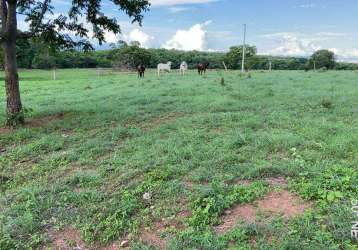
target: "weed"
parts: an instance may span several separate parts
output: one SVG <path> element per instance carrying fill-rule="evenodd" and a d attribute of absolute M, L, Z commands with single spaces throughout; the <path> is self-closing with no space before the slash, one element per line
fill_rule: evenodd
<path fill-rule="evenodd" d="M 225 86 L 225 81 L 224 77 L 221 77 L 220 80 L 220 84 L 223 86 Z"/>
<path fill-rule="evenodd" d="M 321 102 L 321 106 L 324 108 L 328 109 L 332 109 L 333 107 L 333 102 L 331 100 L 327 99 L 323 99 Z"/>

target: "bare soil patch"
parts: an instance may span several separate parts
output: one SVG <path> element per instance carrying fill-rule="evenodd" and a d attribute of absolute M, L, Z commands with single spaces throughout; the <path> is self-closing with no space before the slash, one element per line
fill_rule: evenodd
<path fill-rule="evenodd" d="M 252 181 L 250 180 L 240 180 L 235 183 L 238 185 L 248 186 L 252 184 Z"/>
<path fill-rule="evenodd" d="M 287 188 L 288 182 L 287 184 L 287 180 L 283 177 L 268 177 L 270 178 L 266 178 L 265 181 L 272 186 L 278 186 L 282 188 Z"/>
<path fill-rule="evenodd" d="M 80 249 L 84 250 L 87 249 L 91 249 L 84 242 L 81 238 L 80 234 L 78 231 L 71 227 L 67 227 L 60 231 L 56 231 L 53 229 L 49 229 L 48 234 L 49 237 L 51 241 L 51 248 L 54 249 L 69 250 L 76 249 Z M 46 249 L 45 247 L 42 249 Z"/>
<path fill-rule="evenodd" d="M 159 249 L 165 249 L 166 247 L 166 240 L 161 237 L 161 235 L 164 231 L 165 232 L 166 227 L 165 223 L 161 222 L 156 222 L 153 228 L 149 229 L 146 229 L 142 230 L 142 232 L 140 236 L 140 240 L 145 243 L 155 247 Z"/>
<path fill-rule="evenodd" d="M 269 185 L 274 187 L 278 186 L 282 188 L 287 188 L 287 181 L 284 177 L 280 176 L 281 177 L 272 177 L 264 178 L 263 180 L 267 182 Z M 245 180 L 240 180 L 235 183 L 238 185 L 242 185 L 247 186 L 251 185 L 254 180 L 250 180 L 244 179 Z"/>
<path fill-rule="evenodd" d="M 95 249 L 106 250 L 115 250 L 126 249 L 130 249 L 130 242 L 127 240 L 123 241 L 118 241 L 113 243 L 109 245 L 104 247 L 99 247 Z"/>
<path fill-rule="evenodd" d="M 303 214 L 311 205 L 311 204 L 302 200 L 300 197 L 284 189 L 287 188 L 287 182 L 285 178 L 281 177 L 276 177 L 274 178 L 266 178 L 265 180 L 272 186 L 278 186 L 283 188 L 284 190 L 277 192 L 274 191 L 267 194 L 264 198 L 257 201 L 252 204 L 241 204 L 236 206 L 231 209 L 227 210 L 221 218 L 223 222 L 222 224 L 218 225 L 214 228 L 215 232 L 220 235 L 235 227 L 238 221 L 243 221 L 247 223 L 257 223 L 259 222 L 256 216 L 259 211 L 271 218 L 275 216 L 282 216 L 285 221 L 291 218 Z M 251 182 L 240 181 L 240 184 L 249 185 Z"/>
<path fill-rule="evenodd" d="M 189 210 L 182 210 L 184 211 L 180 211 L 177 215 L 178 218 L 180 219 L 184 219 L 189 218 L 192 214 L 193 213 Z"/>
<path fill-rule="evenodd" d="M 13 131 L 13 129 L 5 127 L 0 127 L 0 134 L 3 134 L 8 133 L 12 131 Z"/>
<path fill-rule="evenodd" d="M 289 192 L 285 190 L 279 193 L 275 192 L 270 193 L 263 199 L 258 201 L 258 209 L 269 212 L 273 214 L 280 214 L 287 220 L 292 217 L 305 213 L 303 212 L 311 206 L 309 203 L 305 202 L 296 195 Z"/>
<path fill-rule="evenodd" d="M 183 182 L 182 182 L 185 188 L 189 190 L 193 190 L 192 189 L 194 185 L 192 181 L 188 180 L 183 180 Z"/>
<path fill-rule="evenodd" d="M 65 115 L 66 114 L 62 112 L 60 113 L 48 116 L 36 118 L 31 119 L 27 121 L 25 126 L 28 127 L 40 127 L 45 125 L 51 122 L 56 120 L 60 120 L 64 119 Z"/>
<path fill-rule="evenodd" d="M 223 130 L 222 128 L 214 128 L 210 129 L 210 132 L 216 134 L 220 134 L 224 131 Z"/>
<path fill-rule="evenodd" d="M 25 125 L 24 127 L 28 128 L 41 127 L 51 122 L 56 120 L 60 120 L 64 119 L 65 115 L 65 113 L 59 113 L 57 114 L 48 116 L 37 118 L 29 119 L 25 121 Z M 16 131 L 16 129 L 4 127 L 0 127 L 0 134 L 3 134 L 8 133 L 14 131 Z"/>
<path fill-rule="evenodd" d="M 186 208 L 186 201 L 182 199 L 179 203 L 184 209 L 180 211 L 176 214 L 175 218 L 171 219 L 163 219 L 154 223 L 153 227 L 149 229 L 143 229 L 141 234 L 139 237 L 142 242 L 150 245 L 155 247 L 159 249 L 166 249 L 168 239 L 162 237 L 162 234 L 168 232 L 172 229 L 178 230 L 182 230 L 184 227 L 183 220 L 184 220 L 192 215 L 191 211 Z"/>
<path fill-rule="evenodd" d="M 251 223 L 255 222 L 256 217 L 257 209 L 254 205 L 250 204 L 246 204 L 244 205 L 239 205 L 230 210 L 227 210 L 222 218 L 223 224 L 219 225 L 214 228 L 215 232 L 220 235 L 226 232 L 235 227 L 237 223 L 239 220 L 243 220 L 247 222 L 247 223 Z"/>

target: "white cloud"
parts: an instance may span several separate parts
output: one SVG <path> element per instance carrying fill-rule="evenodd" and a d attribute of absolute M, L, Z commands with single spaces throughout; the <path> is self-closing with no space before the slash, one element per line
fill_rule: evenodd
<path fill-rule="evenodd" d="M 71 5 L 71 2 L 70 1 L 62 0 L 53 0 L 53 4 L 58 5 L 69 5 L 67 6 Z"/>
<path fill-rule="evenodd" d="M 346 49 L 330 48 L 329 50 L 335 53 L 337 57 L 338 61 L 352 62 L 357 63 L 358 61 L 358 49 Z"/>
<path fill-rule="evenodd" d="M 138 28 L 134 28 L 128 29 L 128 27 L 127 26 L 126 32 L 123 32 L 119 34 L 114 34 L 113 32 L 105 31 L 105 40 L 107 44 L 114 43 L 114 44 L 118 42 L 120 40 L 122 40 L 128 43 L 135 41 L 139 42 L 142 48 L 148 48 L 153 45 L 154 37 L 141 30 Z M 92 42 L 96 42 L 96 40 L 92 38 Z"/>
<path fill-rule="evenodd" d="M 324 42 L 330 41 L 336 39 L 341 39 L 348 35 L 344 33 L 326 32 L 320 32 L 311 34 L 303 33 L 285 32 L 283 33 L 276 33 L 263 35 L 262 37 L 269 40 L 268 42 L 273 41 L 272 48 L 265 51 L 264 50 L 262 54 L 278 55 L 283 56 L 309 56 L 317 50 L 327 48 L 331 51 L 335 53 L 337 60 L 341 61 L 352 62 L 358 62 L 358 49 L 336 48 L 329 48 L 326 43 Z M 324 47 L 322 44 L 326 44 Z"/>
<path fill-rule="evenodd" d="M 184 50 L 187 51 L 194 50 L 203 51 L 208 49 L 207 46 L 207 32 L 204 28 L 208 25 L 213 21 L 209 20 L 202 24 L 196 24 L 187 30 L 177 30 L 176 34 L 169 40 L 165 42 L 162 46 L 163 48 L 170 49 Z"/>
<path fill-rule="evenodd" d="M 171 6 L 175 5 L 192 4 L 200 4 L 213 2 L 220 1 L 218 0 L 150 0 L 150 2 L 152 5 L 153 6 Z"/>
<path fill-rule="evenodd" d="M 105 31 L 105 39 L 106 43 L 117 43 L 119 39 L 119 36 L 113 33 L 114 32 Z"/>
<path fill-rule="evenodd" d="M 134 29 L 128 34 L 123 34 L 123 39 L 127 42 L 138 41 L 141 45 L 141 46 L 145 48 L 149 48 L 151 45 L 154 39 L 154 37 L 138 29 Z"/>
<path fill-rule="evenodd" d="M 314 3 L 311 3 L 307 4 L 302 4 L 298 7 L 303 8 L 307 8 L 305 9 L 310 8 L 315 8 L 317 5 Z"/>
<path fill-rule="evenodd" d="M 322 39 L 325 38 L 327 39 L 334 38 L 346 37 L 349 34 L 344 33 L 334 32 L 320 32 L 316 34 L 316 35 Z"/>
<path fill-rule="evenodd" d="M 277 47 L 266 52 L 269 54 L 275 55 L 294 56 L 306 56 L 311 54 L 315 51 L 322 48 L 311 41 L 313 40 L 302 36 L 302 34 L 296 33 L 275 33 L 262 36 L 265 38 L 274 40 Z"/>
<path fill-rule="evenodd" d="M 186 7 L 172 6 L 174 7 L 170 7 L 168 8 L 171 13 L 177 13 L 186 11 L 192 9 L 188 7 Z"/>

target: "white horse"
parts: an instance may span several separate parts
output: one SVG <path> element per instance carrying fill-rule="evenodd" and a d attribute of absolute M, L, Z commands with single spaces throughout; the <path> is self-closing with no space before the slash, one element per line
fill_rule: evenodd
<path fill-rule="evenodd" d="M 157 68 L 158 72 L 158 76 L 159 76 L 161 71 L 165 71 L 170 72 L 171 70 L 172 61 L 171 63 L 170 61 L 165 64 L 162 63 L 158 64 Z"/>
<path fill-rule="evenodd" d="M 185 73 L 188 69 L 188 65 L 184 60 L 180 65 L 180 71 L 181 75 L 185 75 Z"/>

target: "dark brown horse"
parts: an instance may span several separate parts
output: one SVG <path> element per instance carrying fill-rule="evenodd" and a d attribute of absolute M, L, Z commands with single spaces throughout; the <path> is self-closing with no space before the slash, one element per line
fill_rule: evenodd
<path fill-rule="evenodd" d="M 201 75 L 205 74 L 207 69 L 209 65 L 209 63 L 201 63 L 197 65 L 197 67 L 199 75 Z"/>
<path fill-rule="evenodd" d="M 144 78 L 145 71 L 146 69 L 144 65 L 142 64 L 140 64 L 137 68 L 138 74 L 138 78 Z"/>

